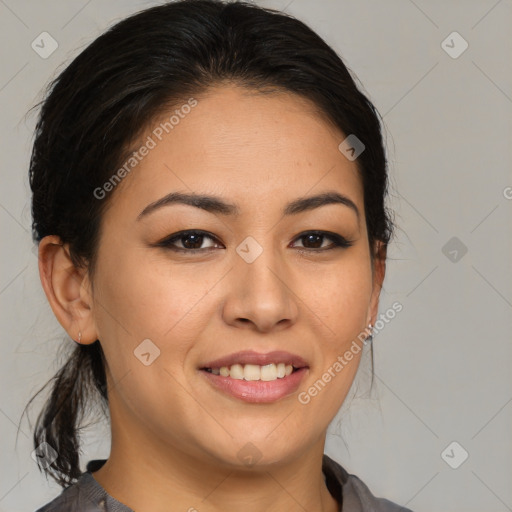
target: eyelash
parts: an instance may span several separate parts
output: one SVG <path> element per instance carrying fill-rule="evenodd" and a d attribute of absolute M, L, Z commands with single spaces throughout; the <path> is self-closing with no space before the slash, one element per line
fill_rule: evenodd
<path fill-rule="evenodd" d="M 165 248 L 177 252 L 197 253 L 209 251 L 215 249 L 214 247 L 203 249 L 189 249 L 176 247 L 172 245 L 174 242 L 192 234 L 201 236 L 216 241 L 217 239 L 212 235 L 207 232 L 200 230 L 186 230 L 174 234 L 157 243 L 156 246 Z M 299 252 L 322 252 L 338 248 L 347 248 L 353 245 L 353 241 L 350 241 L 338 234 L 325 231 L 307 231 L 297 236 L 295 240 L 298 240 L 304 238 L 309 235 L 314 235 L 333 240 L 333 245 L 329 247 L 317 249 L 308 248 L 304 248 Z"/>

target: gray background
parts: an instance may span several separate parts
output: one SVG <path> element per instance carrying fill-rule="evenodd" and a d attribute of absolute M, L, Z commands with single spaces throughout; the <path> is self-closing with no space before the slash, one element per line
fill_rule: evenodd
<path fill-rule="evenodd" d="M 512 188 L 512 72 L 511 1 L 341 0 L 268 0 L 258 4 L 285 10 L 312 26 L 340 53 L 384 118 L 392 179 L 390 205 L 396 211 L 397 237 L 391 245 L 381 312 L 398 300 L 404 308 L 375 338 L 376 377 L 373 393 L 369 395 L 365 362 L 348 399 L 330 428 L 326 452 L 367 483 L 373 492 L 418 511 L 512 511 L 512 397 L 511 374 L 512 348 Z M 41 287 L 30 235 L 30 211 L 27 172 L 35 116 L 24 116 L 40 97 L 43 86 L 91 40 L 120 18 L 158 2 L 81 0 L 26 1 L 0 0 L 0 36 L 1 40 L 0 103 L 1 184 L 0 207 L 2 250 L 0 273 L 1 330 L 0 463 L 0 511 L 32 511 L 58 494 L 61 488 L 43 478 L 31 458 L 31 430 L 25 416 L 18 429 L 21 413 L 29 398 L 54 374 L 60 361 L 56 356 L 66 335 L 52 314 Z M 105 425 L 89 431 L 82 461 L 108 456 L 108 431 Z M 58 42 L 58 49 L 44 60 L 30 46 L 44 30 Z M 470 45 L 459 57 L 451 58 L 441 44 L 455 30 Z M 461 40 L 448 38 L 451 53 L 461 51 Z M 462 460 L 463 449 L 470 455 L 457 469 L 451 468 Z M 41 401 L 31 409 L 32 424 Z"/>

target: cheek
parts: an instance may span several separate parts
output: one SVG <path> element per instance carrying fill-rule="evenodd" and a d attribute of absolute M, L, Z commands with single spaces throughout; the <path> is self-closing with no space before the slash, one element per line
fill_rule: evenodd
<path fill-rule="evenodd" d="M 156 410 L 162 425 L 173 425 L 177 429 L 175 409 L 185 411 L 190 401 L 190 394 L 184 390 L 183 369 L 186 357 L 202 329 L 201 319 L 209 318 L 201 308 L 201 299 L 207 291 L 207 281 L 181 269 L 172 271 L 160 258 L 158 264 L 146 256 L 142 259 L 142 251 L 134 251 L 98 262 L 95 290 L 95 314 L 99 336 L 117 394 L 132 412 L 141 417 L 155 417 Z M 167 412 L 162 405 L 162 397 L 174 406 Z M 142 354 L 150 352 L 145 365 Z M 120 404 L 114 399 L 111 404 L 114 408 Z"/>
<path fill-rule="evenodd" d="M 116 330 L 125 329 L 134 340 L 148 338 L 162 339 L 181 328 L 180 324 L 190 314 L 194 315 L 194 307 L 208 291 L 207 282 L 203 279 L 197 279 L 197 273 L 191 272 L 192 267 L 166 265 L 161 257 L 153 260 L 141 249 L 131 251 L 105 262 L 98 275 L 97 299 L 110 314 L 105 317 L 104 311 L 101 315 L 106 321 L 102 324 L 107 328 L 113 323 Z"/>
<path fill-rule="evenodd" d="M 316 432 L 319 428 L 318 418 L 322 418 L 324 423 L 330 423 L 339 410 L 347 395 L 357 372 L 364 348 L 361 335 L 365 326 L 372 290 L 371 267 L 355 260 L 353 264 L 340 265 L 335 273 L 331 272 L 327 275 L 310 273 L 311 279 L 315 279 L 314 287 L 315 293 L 310 293 L 306 302 L 312 312 L 311 317 L 318 317 L 321 321 L 316 320 L 318 327 L 316 345 L 316 364 L 307 380 L 299 391 L 298 399 L 303 420 L 301 427 L 306 432 Z"/>
<path fill-rule="evenodd" d="M 202 328 L 202 323 L 210 317 L 204 314 L 201 301 L 207 290 L 207 281 L 193 276 L 183 268 L 172 271 L 171 266 L 151 261 L 149 257 L 142 258 L 142 251 L 132 251 L 98 263 L 95 291 L 95 316 L 98 333 L 112 377 L 115 382 L 130 374 L 129 380 L 137 382 L 136 389 L 158 389 L 172 377 L 163 370 L 168 370 L 180 379 L 187 355 Z M 147 347 L 154 362 L 146 367 L 137 356 L 148 351 L 142 347 Z M 132 390 L 129 395 L 134 398 L 138 392 Z"/>
<path fill-rule="evenodd" d="M 306 296 L 306 287 L 301 294 L 307 298 L 306 303 L 312 313 L 311 318 L 319 318 L 316 344 L 317 363 L 303 391 L 311 390 L 310 398 L 315 397 L 313 406 L 323 410 L 327 416 L 334 416 L 344 399 L 356 374 L 363 348 L 364 331 L 372 292 L 372 275 L 369 257 L 361 250 L 346 254 L 346 258 L 336 266 L 326 266 L 326 271 L 303 273 L 309 276 L 307 283 L 309 292 Z"/>
<path fill-rule="evenodd" d="M 326 335 L 339 341 L 363 327 L 365 323 L 372 292 L 372 275 L 369 260 L 360 254 L 354 253 L 351 257 L 346 259 L 338 265 L 329 265 L 322 269 L 315 269 L 303 270 L 303 276 L 308 276 L 307 279 L 302 278 L 303 286 L 300 296 L 305 297 L 305 302 L 309 309 L 324 322 Z"/>

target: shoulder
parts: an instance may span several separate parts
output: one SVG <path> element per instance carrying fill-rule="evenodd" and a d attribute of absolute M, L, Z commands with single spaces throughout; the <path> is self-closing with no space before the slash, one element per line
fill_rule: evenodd
<path fill-rule="evenodd" d="M 409 509 L 398 505 L 386 499 L 374 496 L 366 485 L 356 475 L 350 474 L 338 463 L 324 454 L 322 468 L 326 478 L 326 483 L 330 491 L 338 500 L 343 502 L 343 512 L 413 512 Z M 102 512 L 106 509 L 115 512 L 133 512 L 132 510 L 108 495 L 91 474 L 92 469 L 88 465 L 88 471 L 82 474 L 77 482 L 63 490 L 61 494 L 53 500 L 37 510 L 35 512 Z"/>
<path fill-rule="evenodd" d="M 411 510 L 390 501 L 384 498 L 374 496 L 370 490 L 360 478 L 355 475 L 349 473 L 339 464 L 328 456 L 324 454 L 323 463 L 323 469 L 326 476 L 326 482 L 332 486 L 337 483 L 341 487 L 341 491 L 343 504 L 343 512 L 412 512 Z"/>
<path fill-rule="evenodd" d="M 97 500 L 91 499 L 89 490 L 90 486 L 88 482 L 87 473 L 83 473 L 80 477 L 77 482 L 64 489 L 57 497 L 37 510 L 36 512 L 98 512 L 101 510 L 98 506 Z"/>
<path fill-rule="evenodd" d="M 94 478 L 91 472 L 100 465 L 106 460 L 96 461 L 92 461 L 88 464 L 87 471 L 82 474 L 75 483 L 66 488 L 53 500 L 34 512 L 103 512 L 106 510 L 114 512 L 133 512 L 132 510 L 116 500 L 107 493 Z"/>

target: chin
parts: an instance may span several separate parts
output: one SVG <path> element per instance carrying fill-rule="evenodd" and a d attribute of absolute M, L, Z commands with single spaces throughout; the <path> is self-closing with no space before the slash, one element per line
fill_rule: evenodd
<path fill-rule="evenodd" d="M 215 451 L 212 451 L 212 445 L 208 447 L 208 451 L 218 464 L 230 470 L 234 469 L 239 470 L 244 468 L 251 469 L 258 467 L 274 465 L 288 461 L 293 460 L 301 450 L 298 440 L 290 439 L 290 436 L 274 440 L 270 439 L 265 432 L 260 435 L 248 435 L 243 438 L 237 437 L 230 439 L 225 443 L 214 443 Z M 212 438 L 208 441 L 212 444 Z"/>

